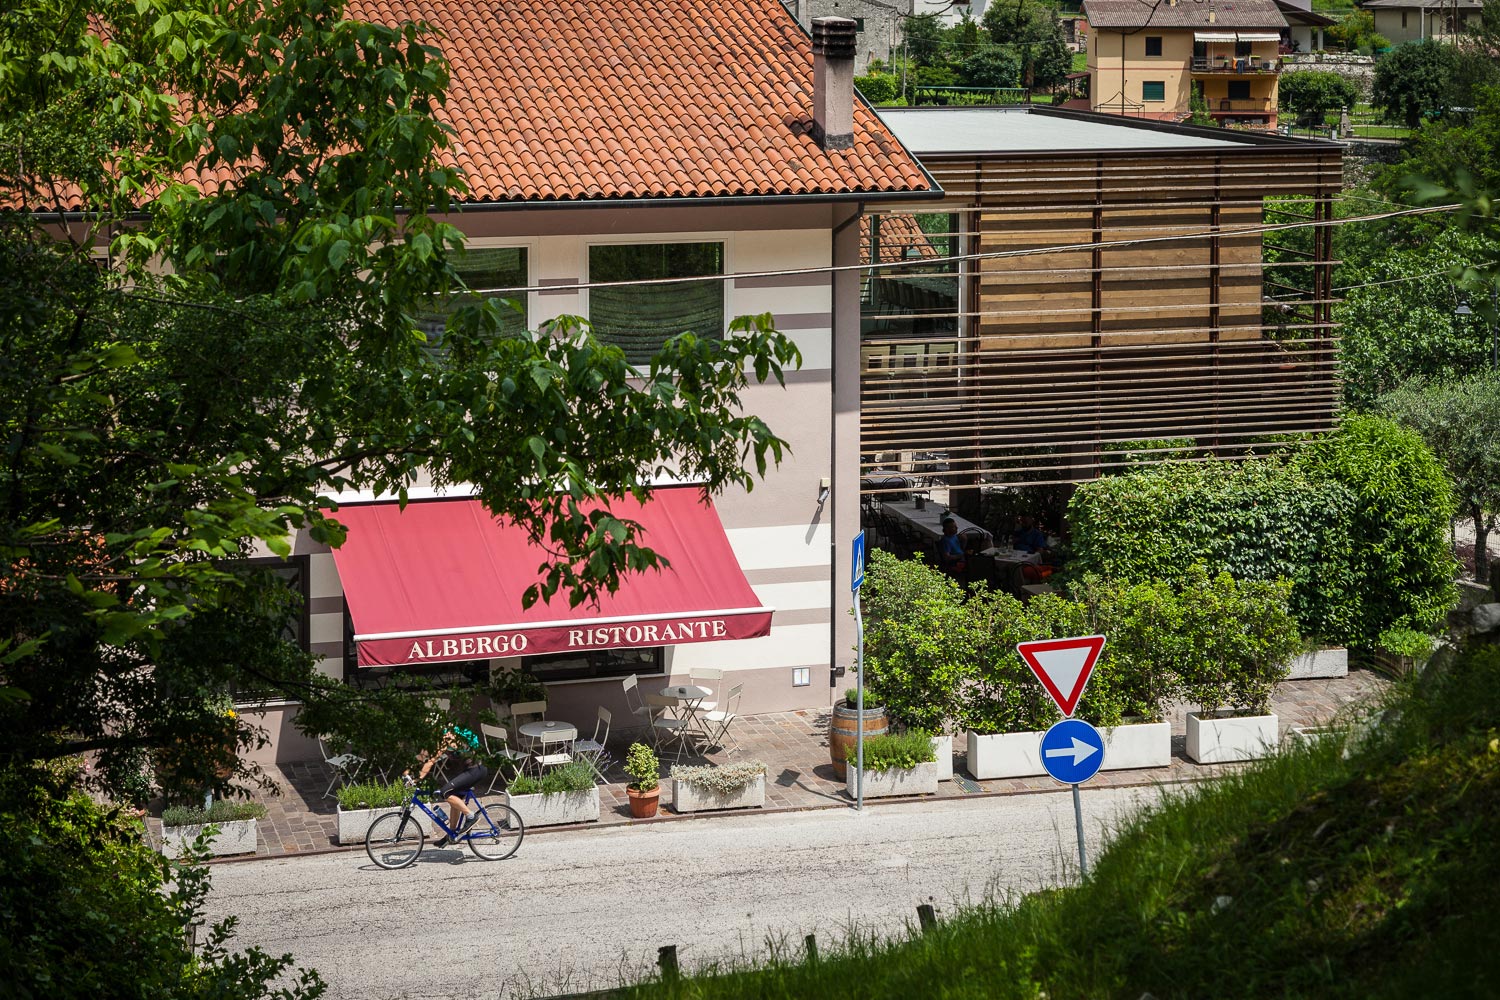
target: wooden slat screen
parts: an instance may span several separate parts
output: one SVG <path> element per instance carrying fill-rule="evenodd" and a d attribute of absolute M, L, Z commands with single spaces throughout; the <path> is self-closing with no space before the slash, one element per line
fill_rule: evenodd
<path fill-rule="evenodd" d="M 951 489 L 1077 482 L 1167 456 L 1201 459 L 1240 457 L 1267 441 L 1305 438 L 1333 427 L 1338 412 L 1337 337 L 1330 315 L 1330 240 L 1327 228 L 1315 231 L 1312 258 L 1267 266 L 1262 233 L 1245 231 L 1269 221 L 1263 199 L 1271 195 L 1305 196 L 1313 219 L 1328 219 L 1340 185 L 1341 165 L 1335 151 L 1261 148 L 1170 157 L 1102 153 L 1088 156 L 923 158 L 948 195 L 944 202 L 865 218 L 865 262 L 921 259 L 916 270 L 875 268 L 865 279 L 862 324 L 862 469 L 922 474 L 936 466 Z M 1065 252 L 973 260 L 948 257 L 1075 245 Z M 1090 244 L 1165 237 L 1182 238 L 1109 249 Z"/>

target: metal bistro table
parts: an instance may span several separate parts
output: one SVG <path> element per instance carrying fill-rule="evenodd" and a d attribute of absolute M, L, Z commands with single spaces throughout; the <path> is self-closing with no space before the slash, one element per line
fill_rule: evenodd
<path fill-rule="evenodd" d="M 533 753 L 541 747 L 541 740 L 544 734 L 556 734 L 558 741 L 570 744 L 577 739 L 577 729 L 575 725 L 557 720 L 542 720 L 521 725 L 516 729 L 519 734 L 531 741 L 530 748 Z"/>
<path fill-rule="evenodd" d="M 688 737 L 695 736 L 706 737 L 706 730 L 702 727 L 699 712 L 701 704 L 714 693 L 711 689 L 697 685 L 676 685 L 663 688 L 660 693 L 662 697 L 676 699 L 682 711 L 682 727 L 678 736 L 685 741 Z"/>
<path fill-rule="evenodd" d="M 983 549 L 993 547 L 993 536 L 980 526 L 950 511 L 945 513 L 940 505 L 928 502 L 922 510 L 917 510 L 914 501 L 886 501 L 882 506 L 889 513 L 900 518 L 931 539 L 936 540 L 942 537 L 942 522 L 945 517 L 955 520 L 959 536 L 970 530 L 981 532 L 984 537 Z"/>

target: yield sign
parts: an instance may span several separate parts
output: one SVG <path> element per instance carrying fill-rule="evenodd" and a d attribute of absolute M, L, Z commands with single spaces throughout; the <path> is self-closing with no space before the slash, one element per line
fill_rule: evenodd
<path fill-rule="evenodd" d="M 1084 691 L 1105 642 L 1105 635 L 1021 642 L 1017 646 L 1017 651 L 1065 716 L 1072 715 Z"/>

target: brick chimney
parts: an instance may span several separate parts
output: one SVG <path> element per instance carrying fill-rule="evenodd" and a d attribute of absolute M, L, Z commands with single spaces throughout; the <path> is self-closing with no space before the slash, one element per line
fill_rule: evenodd
<path fill-rule="evenodd" d="M 832 151 L 851 148 L 853 144 L 852 127 L 854 92 L 853 78 L 856 35 L 856 23 L 853 19 L 838 17 L 824 17 L 811 20 L 814 58 L 813 136 L 823 149 Z"/>

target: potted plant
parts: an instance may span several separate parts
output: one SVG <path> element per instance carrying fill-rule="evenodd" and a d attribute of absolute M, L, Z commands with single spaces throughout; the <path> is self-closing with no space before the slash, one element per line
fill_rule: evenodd
<path fill-rule="evenodd" d="M 1187 756 L 1200 764 L 1250 760 L 1267 755 L 1278 743 L 1278 719 L 1270 710 L 1270 699 L 1276 684 L 1287 675 L 1291 658 L 1303 647 L 1295 621 L 1288 607 L 1291 583 L 1284 581 L 1236 581 L 1225 572 L 1211 579 L 1201 566 L 1192 566 L 1183 591 L 1182 641 L 1178 648 L 1178 672 L 1184 696 L 1201 710 L 1187 713 Z"/>
<path fill-rule="evenodd" d="M 767 764 L 756 759 L 715 766 L 674 766 L 671 771 L 672 783 L 672 809 L 678 813 L 745 808 L 764 807 Z"/>
<path fill-rule="evenodd" d="M 865 740 L 863 797 L 870 798 L 936 793 L 938 789 L 938 772 L 931 734 L 916 728 L 902 734 L 878 736 Z M 849 747 L 847 760 L 846 793 L 850 798 L 858 798 L 860 771 L 856 763 L 855 748 Z"/>
<path fill-rule="evenodd" d="M 850 688 L 846 692 L 845 699 L 834 706 L 829 735 L 830 759 L 837 777 L 845 778 L 845 750 L 855 745 L 860 729 L 864 731 L 866 739 L 887 733 L 889 726 L 885 707 L 877 703 L 876 697 L 867 689 L 863 710 L 858 708 L 857 689 Z"/>
<path fill-rule="evenodd" d="M 262 804 L 254 802 L 237 802 L 220 799 L 208 807 L 171 806 L 163 811 L 161 852 L 168 857 L 175 858 L 184 855 L 186 846 L 192 843 L 209 827 L 215 828 L 207 846 L 212 857 L 256 852 L 258 844 L 258 819 L 265 815 L 266 809 Z"/>
<path fill-rule="evenodd" d="M 534 827 L 595 822 L 600 818 L 600 796 L 593 772 L 585 761 L 576 760 L 567 764 L 547 769 L 539 778 L 523 774 L 513 779 L 507 789 L 507 802 L 521 817 L 526 827 Z"/>
<path fill-rule="evenodd" d="M 411 798 L 411 791 L 401 782 L 368 781 L 343 785 L 338 790 L 336 840 L 340 845 L 363 844 L 370 825 L 379 816 L 403 806 Z M 432 835 L 434 826 L 430 818 L 419 810 L 413 810 L 412 814 L 426 835 Z"/>
<path fill-rule="evenodd" d="M 1165 716 L 1165 703 L 1175 692 L 1177 680 L 1173 666 L 1181 636 L 1181 603 L 1171 584 L 1157 579 L 1135 584 L 1108 582 L 1090 574 L 1072 586 L 1073 595 L 1087 607 L 1094 631 L 1108 638 L 1076 714 L 1100 729 L 1105 744 L 1101 769 L 1112 770 L 1169 766 L 1171 761 L 1171 727 Z"/>
<path fill-rule="evenodd" d="M 865 634 L 866 706 L 882 706 L 890 723 L 901 729 L 922 729 L 932 733 L 940 781 L 952 779 L 954 729 L 958 715 L 958 692 L 974 653 L 973 617 L 966 612 L 964 591 L 949 575 L 919 561 L 901 561 L 877 550 L 873 554 L 864 589 L 869 612 Z M 866 726 L 867 736 L 885 731 L 876 721 Z M 841 739 L 838 763 L 843 765 L 843 747 L 854 740 Z"/>
<path fill-rule="evenodd" d="M 626 786 L 631 813 L 634 818 L 650 818 L 657 814 L 660 792 L 659 786 L 660 766 L 656 756 L 650 747 L 640 743 L 633 743 L 628 750 L 623 769 L 633 780 Z"/>

